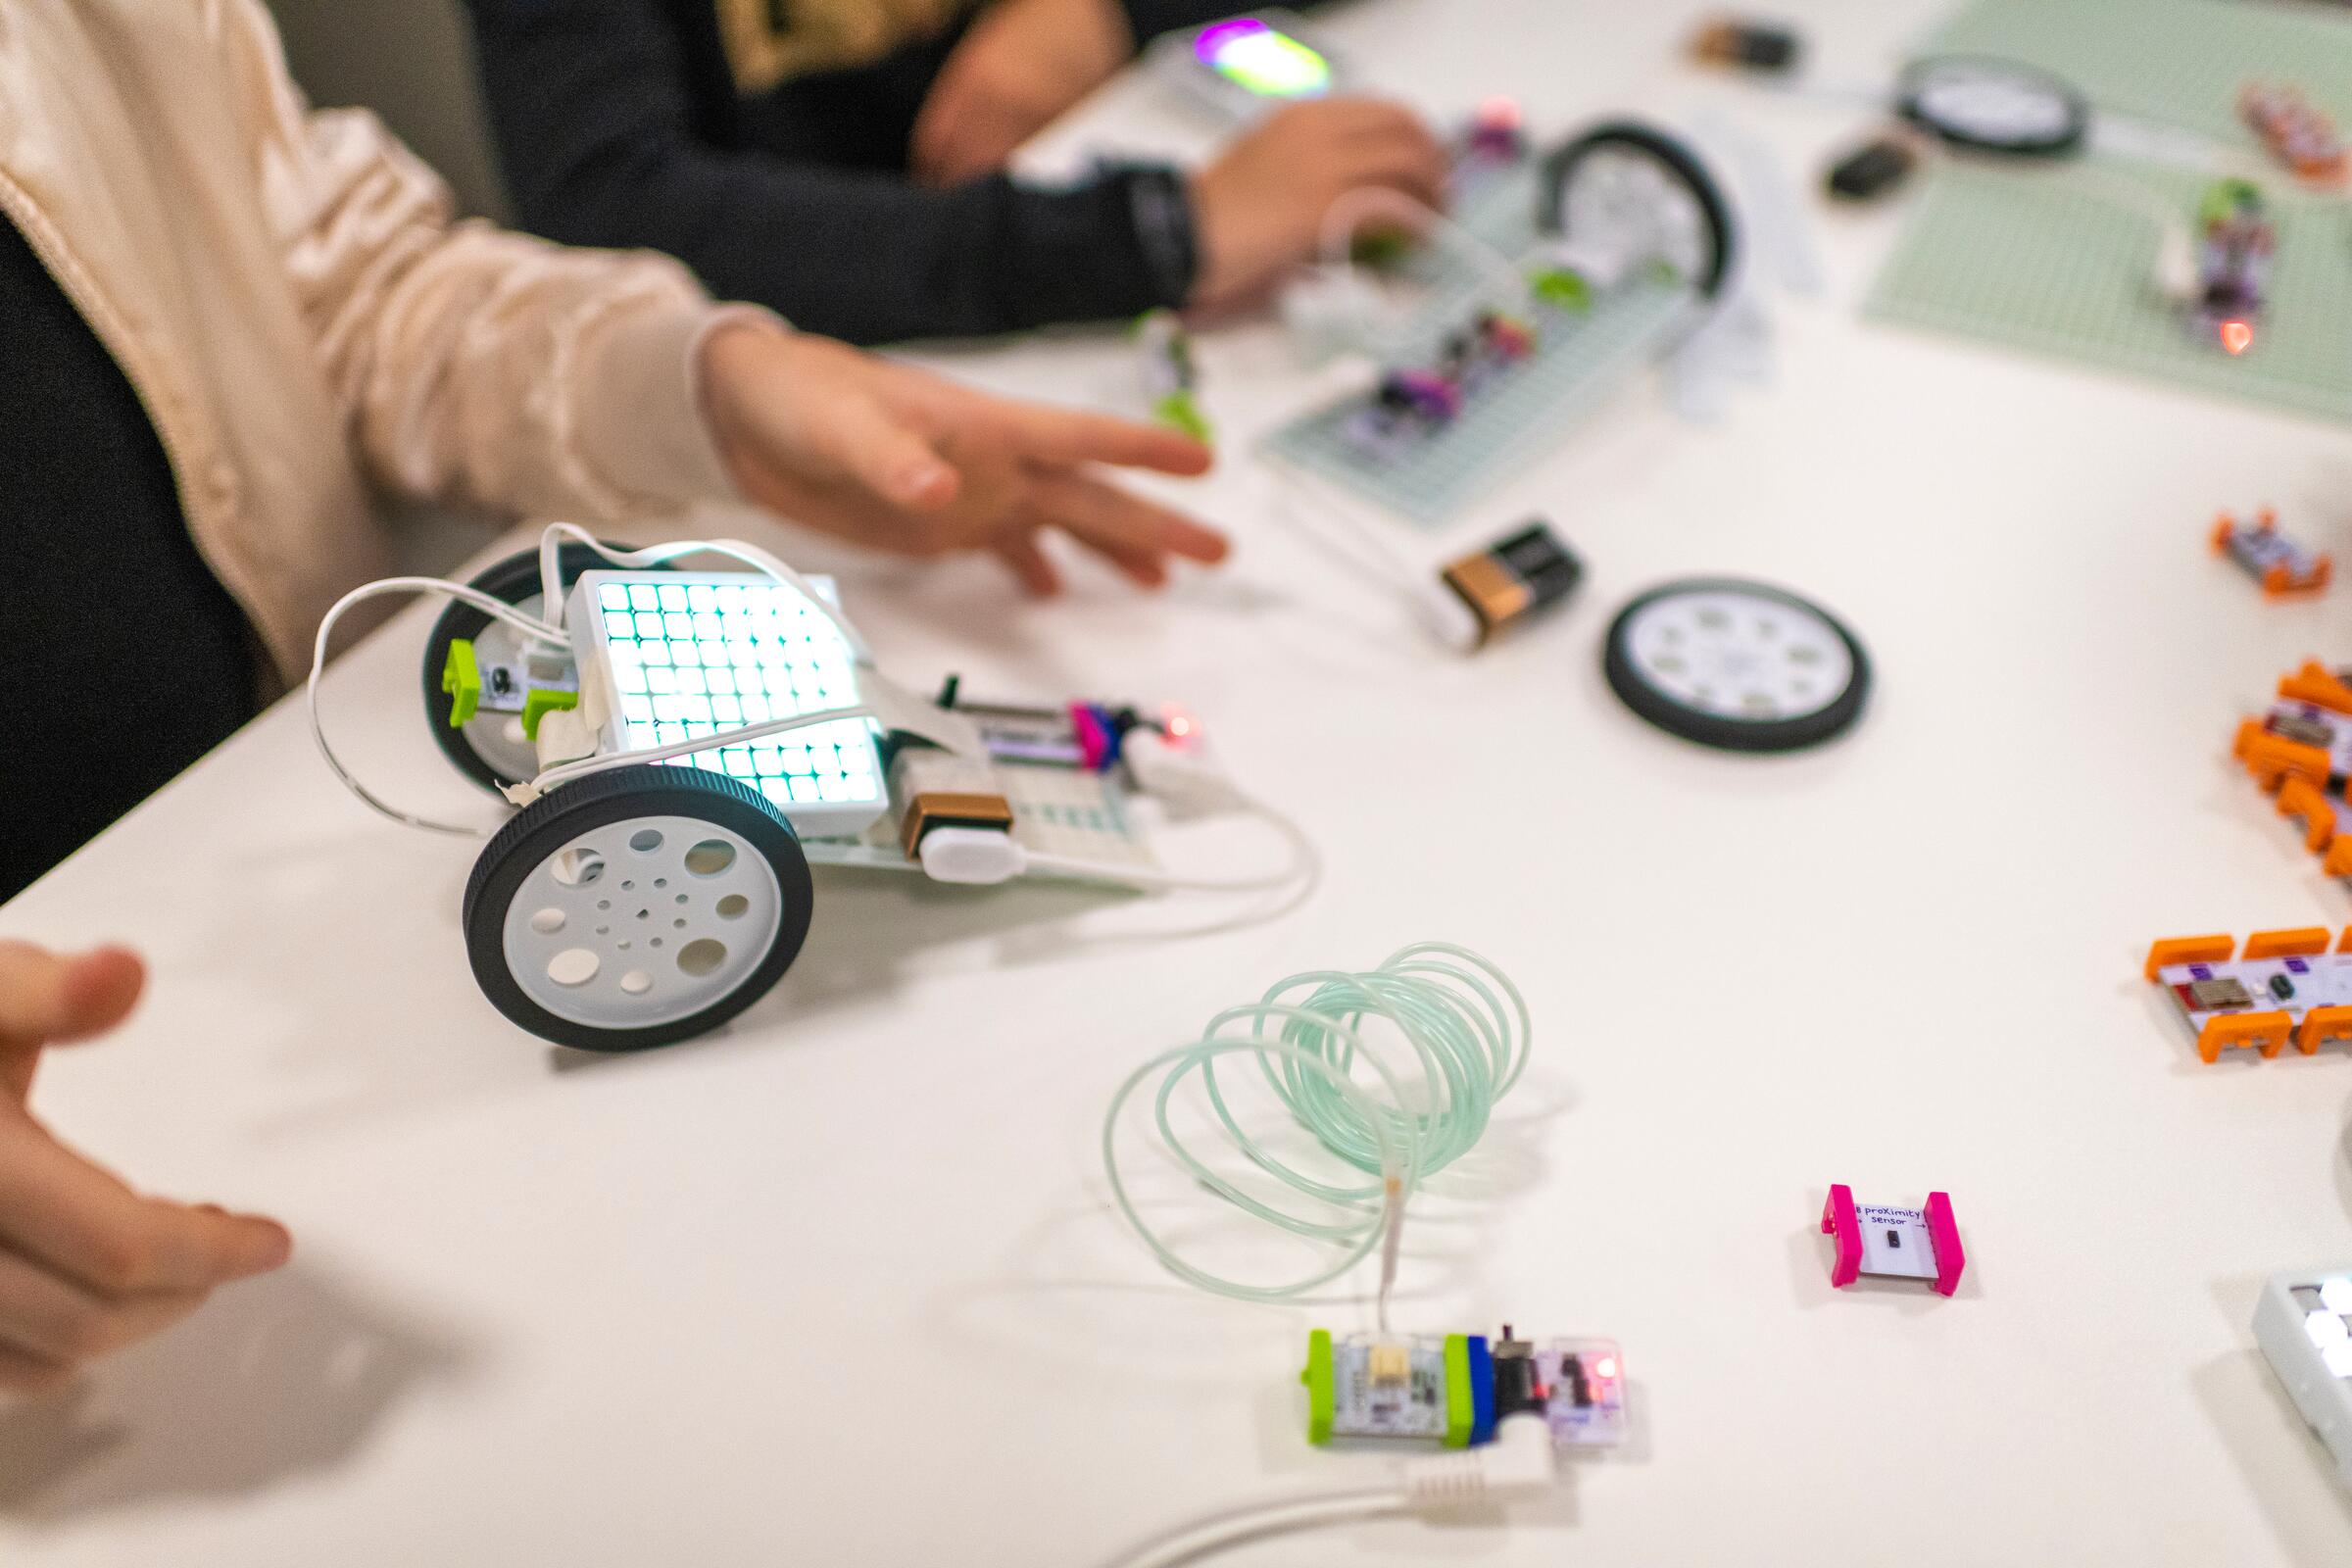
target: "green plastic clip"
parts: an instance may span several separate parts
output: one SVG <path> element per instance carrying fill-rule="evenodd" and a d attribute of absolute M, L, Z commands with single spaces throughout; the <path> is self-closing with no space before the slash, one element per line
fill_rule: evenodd
<path fill-rule="evenodd" d="M 1475 1421 L 1474 1399 L 1471 1384 L 1467 1335 L 1456 1334 L 1446 1337 L 1444 1348 L 1444 1363 L 1446 1375 L 1446 1426 L 1443 1442 L 1446 1447 L 1465 1447 L 1469 1446 Z"/>
<path fill-rule="evenodd" d="M 1589 284 L 1580 274 L 1567 269 L 1554 267 L 1538 270 L 1530 276 L 1530 289 L 1538 299 L 1559 310 L 1583 314 L 1592 308 L 1592 292 Z"/>
<path fill-rule="evenodd" d="M 448 723 L 453 728 L 461 728 L 476 714 L 482 691 L 482 683 L 474 646 L 469 639 L 455 639 L 450 645 L 441 678 L 441 690 L 452 699 Z"/>
<path fill-rule="evenodd" d="M 547 689 L 534 689 L 526 694 L 521 722 L 526 738 L 535 741 L 542 718 L 550 711 L 576 710 L 579 700 L 577 692 Z"/>
<path fill-rule="evenodd" d="M 1318 1329 L 1311 1332 L 1307 1364 L 1300 1378 L 1309 1395 L 1308 1442 L 1323 1446 L 1331 1440 L 1336 1399 L 1332 1345 L 1330 1331 Z"/>
<path fill-rule="evenodd" d="M 1176 391 L 1160 399 L 1153 410 L 1154 416 L 1163 425 L 1206 445 L 1213 441 L 1212 428 L 1190 392 Z"/>

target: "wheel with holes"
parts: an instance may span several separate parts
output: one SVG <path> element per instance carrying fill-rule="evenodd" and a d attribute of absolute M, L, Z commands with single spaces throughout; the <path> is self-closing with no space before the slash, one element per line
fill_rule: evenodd
<path fill-rule="evenodd" d="M 1635 122 L 1612 122 L 1592 128 L 1547 156 L 1542 172 L 1540 225 L 1544 232 L 1578 243 L 1629 249 L 1637 258 L 1662 260 L 1708 298 L 1719 292 L 1735 253 L 1736 231 L 1725 197 L 1694 153 L 1682 140 Z"/>
<path fill-rule="evenodd" d="M 1871 686 L 1871 665 L 1857 638 L 1826 611 L 1785 590 L 1750 582 L 1715 579 L 1672 583 L 1636 598 L 1616 618 L 1606 637 L 1603 671 L 1614 693 L 1642 719 L 1672 734 L 1712 748 L 1745 752 L 1786 752 L 1820 744 L 1845 731 L 1860 717 Z"/>
<path fill-rule="evenodd" d="M 813 902 L 808 864 L 791 825 L 759 792 L 730 777 L 690 767 L 636 765 L 589 775 L 545 796 L 517 815 L 486 846 L 466 888 L 463 920 L 472 971 L 485 996 L 516 1025 L 557 1044 L 599 1052 L 630 1052 L 666 1045 L 709 1032 L 759 1001 L 792 965 L 807 936 Z"/>
<path fill-rule="evenodd" d="M 450 725 L 453 699 L 441 684 L 452 642 L 464 639 L 474 642 L 478 662 L 486 668 L 513 664 L 520 659 L 524 638 L 468 604 L 453 600 L 436 623 L 426 645 L 421 672 L 425 710 L 435 742 L 459 770 L 492 793 L 539 771 L 535 750 L 521 732 L 519 719 L 512 713 L 479 712 L 462 727 Z M 471 579 L 469 585 L 535 617 L 544 606 L 537 550 L 528 550 L 500 561 Z M 612 564 L 584 544 L 563 545 L 559 559 L 562 579 L 567 586 L 588 570 Z"/>
<path fill-rule="evenodd" d="M 2067 157 L 2082 148 L 2091 123 L 2091 106 L 2080 91 L 2064 79 L 2021 62 L 1988 57 L 1939 56 L 1916 61 L 1903 71 L 1897 93 L 1898 110 L 1906 119 L 1950 144 L 1978 152 L 2026 159 Z"/>

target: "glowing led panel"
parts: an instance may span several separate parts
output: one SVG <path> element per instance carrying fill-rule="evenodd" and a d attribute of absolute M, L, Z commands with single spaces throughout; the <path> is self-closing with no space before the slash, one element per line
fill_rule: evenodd
<path fill-rule="evenodd" d="M 601 734 L 606 753 L 641 752 L 740 727 L 856 705 L 860 701 L 854 660 L 838 629 L 795 588 L 748 574 L 591 571 L 575 587 L 568 613 L 581 665 L 600 667 L 608 677 L 614 708 Z M 826 723 L 680 757 L 669 763 L 730 775 L 762 792 L 804 835 L 819 838 L 855 837 L 879 817 L 888 804 L 872 723 L 863 718 Z"/>
<path fill-rule="evenodd" d="M 2264 1282 L 2253 1318 L 2253 1333 L 2266 1360 L 2307 1423 L 2329 1450 L 2340 1482 L 2352 1488 L 2352 1265 L 2274 1275 Z"/>
<path fill-rule="evenodd" d="M 1204 28 L 1194 41 L 1198 59 L 1231 81 L 1252 93 L 1273 98 L 1313 98 L 1330 91 L 1333 77 L 1330 65 L 1320 53 L 1255 18 L 1239 18 Z"/>

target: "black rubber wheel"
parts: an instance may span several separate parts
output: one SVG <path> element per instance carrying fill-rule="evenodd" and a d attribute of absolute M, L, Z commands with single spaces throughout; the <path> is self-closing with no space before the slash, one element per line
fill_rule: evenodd
<path fill-rule="evenodd" d="M 1745 753 L 1790 752 L 1822 744 L 1845 732 L 1862 716 L 1872 686 L 1872 667 L 1862 644 L 1835 615 L 1796 595 L 1769 585 L 1732 579 L 1695 579 L 1665 584 L 1635 599 L 1614 618 L 1604 642 L 1603 671 L 1614 694 L 1639 716 L 1666 733 L 1711 748 Z M 1635 646 L 1654 636 L 1688 636 L 1688 662 L 1670 671 L 1658 645 Z M 1722 615 L 1721 628 L 1693 623 L 1686 632 L 1671 621 L 1687 606 L 1692 617 Z M 1783 691 L 1758 690 L 1751 710 L 1743 712 L 1733 699 L 1741 684 L 1770 689 L 1777 680 Z M 1750 626 L 1737 625 L 1742 606 L 1755 611 Z"/>
<path fill-rule="evenodd" d="M 483 994 L 509 1020 L 559 1045 L 605 1053 L 645 1051 L 709 1033 L 760 1000 L 789 969 L 807 939 L 814 894 L 807 858 L 790 823 L 760 792 L 734 778 L 695 768 L 641 763 L 590 775 L 553 791 L 516 815 L 486 846 L 466 883 L 462 915 L 470 965 Z M 573 886 L 573 926 L 525 923 L 593 959 L 590 980 L 519 979 L 509 955 L 517 896 L 547 897 L 549 874 Z M 713 879 L 690 878 L 670 863 L 633 861 L 632 853 L 677 855 L 649 824 L 680 823 L 725 833 L 730 863 Z M 694 931 L 760 942 L 699 998 L 688 962 L 701 940 Z M 553 996 L 552 986 L 575 988 L 575 1017 L 554 1010 L 531 993 Z M 757 856 L 773 878 L 772 886 L 741 860 L 738 844 Z M 755 920 L 727 910 L 746 892 Z M 652 983 L 656 973 L 676 984 L 671 991 Z M 676 880 L 650 880 L 657 869 Z M 644 904 L 632 918 L 625 905 Z"/>
<path fill-rule="evenodd" d="M 1565 191 L 1577 165 L 1599 149 L 1632 150 L 1651 159 L 1687 187 L 1699 209 L 1707 228 L 1711 254 L 1694 283 L 1705 298 L 1718 295 L 1736 253 L 1737 231 L 1727 199 L 1695 154 L 1684 142 L 1656 128 L 1637 122 L 1623 121 L 1601 123 L 1575 137 L 1545 157 L 1541 176 L 1539 224 L 1543 233 L 1565 235 Z"/>
<path fill-rule="evenodd" d="M 425 714 L 436 745 L 460 772 L 493 794 L 520 780 L 504 776 L 500 768 L 477 751 L 465 730 L 449 724 L 453 699 L 441 687 L 450 645 L 457 640 L 477 638 L 491 623 L 491 616 L 461 601 L 450 601 L 425 645 L 421 673 Z M 469 586 L 511 605 L 521 605 L 542 591 L 536 548 L 501 560 L 471 579 Z M 562 546 L 559 559 L 564 583 L 567 586 L 588 570 L 613 565 L 586 545 L 573 543 Z"/>
<path fill-rule="evenodd" d="M 1898 81 L 1897 109 L 1904 119 L 1950 145 L 1999 156 L 2026 159 L 2062 158 L 2079 150 L 2089 135 L 2091 105 L 2075 86 L 2054 74 L 2024 63 L 1988 56 L 1947 55 L 1923 58 L 1906 67 Z M 1993 112 L 1982 113 L 1975 123 L 1928 101 L 1931 93 L 1969 74 L 2020 96 L 2039 97 L 2055 119 L 2036 129 L 2018 122 L 2006 130 L 1993 123 Z"/>

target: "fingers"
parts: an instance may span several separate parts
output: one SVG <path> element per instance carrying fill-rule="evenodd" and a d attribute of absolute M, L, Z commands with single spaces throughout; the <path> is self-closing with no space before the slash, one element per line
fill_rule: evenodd
<path fill-rule="evenodd" d="M 0 1245 L 102 1295 L 197 1292 L 278 1267 L 291 1252 L 290 1237 L 271 1220 L 140 1197 L 112 1175 L 66 1149 L 24 1117 L 13 1116 L 0 1125 Z"/>
<path fill-rule="evenodd" d="M 162 1331 L 193 1312 L 205 1300 L 205 1292 L 186 1292 L 108 1298 L 62 1279 L 10 1252 L 0 1251 L 0 1346 L 59 1366 L 69 1367 L 106 1355 Z"/>
<path fill-rule="evenodd" d="M 1059 528 L 1144 585 L 1156 586 L 1166 579 L 1165 559 L 1172 555 L 1209 564 L 1223 560 L 1230 548 L 1225 537 L 1174 512 L 1101 481 L 1074 474 L 1047 474 L 1034 481 L 1032 515 L 1039 521 Z"/>
<path fill-rule="evenodd" d="M 876 400 L 856 393 L 821 401 L 811 416 L 804 444 L 816 465 L 832 467 L 890 506 L 917 512 L 935 511 L 952 503 L 960 484 L 956 470 L 915 430 L 898 420 Z"/>
<path fill-rule="evenodd" d="M 962 123 L 968 119 L 964 99 L 956 91 L 953 74 L 944 74 L 918 112 L 909 139 L 909 167 L 920 183 L 942 187 L 954 182 L 953 171 L 958 167 L 956 148 Z"/>
<path fill-rule="evenodd" d="M 1354 185 L 1394 189 L 1426 208 L 1438 209 L 1444 206 L 1448 175 L 1448 160 L 1444 148 L 1416 122 L 1400 113 L 1398 119 L 1352 132 L 1347 144 L 1347 160 Z"/>
<path fill-rule="evenodd" d="M 75 956 L 54 955 L 24 942 L 0 941 L 0 1051 L 21 1051 L 47 1043 L 77 1040 L 101 1033 L 119 1023 L 134 1005 L 144 981 L 144 968 L 137 956 L 121 948 L 103 948 Z"/>
<path fill-rule="evenodd" d="M 994 553 L 1009 566 L 1024 589 L 1037 597 L 1049 597 L 1058 592 L 1061 586 L 1060 574 L 1041 548 L 1034 532 L 1025 532 L 1000 541 L 993 546 Z"/>
<path fill-rule="evenodd" d="M 1204 444 L 1169 429 L 1100 415 L 1034 404 L 1007 404 L 1003 406 L 1012 443 L 1022 458 L 1062 467 L 1098 463 L 1184 476 L 1197 476 L 1209 470 L 1214 456 Z"/>

